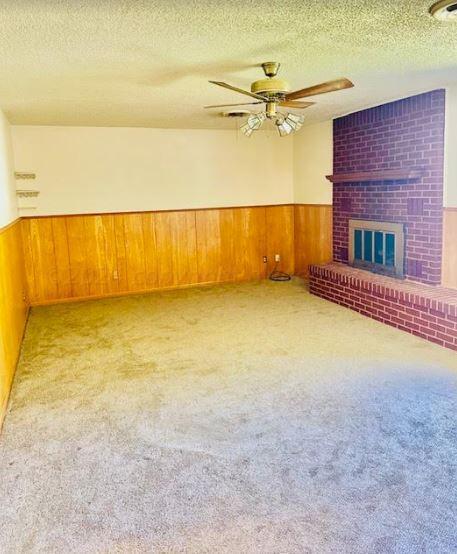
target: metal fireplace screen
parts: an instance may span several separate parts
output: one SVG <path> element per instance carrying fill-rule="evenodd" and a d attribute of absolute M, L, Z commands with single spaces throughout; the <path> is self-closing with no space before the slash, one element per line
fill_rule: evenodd
<path fill-rule="evenodd" d="M 349 220 L 349 261 L 350 265 L 375 272 L 400 278 L 404 277 L 404 225 L 395 223 L 359 220 Z"/>

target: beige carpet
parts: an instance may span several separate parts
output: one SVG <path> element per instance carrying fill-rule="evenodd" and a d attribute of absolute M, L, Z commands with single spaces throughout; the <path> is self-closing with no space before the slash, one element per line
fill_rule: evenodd
<path fill-rule="evenodd" d="M 455 553 L 457 549 L 457 358 L 456 354 L 309 295 L 299 280 L 289 283 L 268 282 L 213 287 L 33 309 L 0 445 L 0 552 L 91 553 L 201 552 L 208 553 Z"/>

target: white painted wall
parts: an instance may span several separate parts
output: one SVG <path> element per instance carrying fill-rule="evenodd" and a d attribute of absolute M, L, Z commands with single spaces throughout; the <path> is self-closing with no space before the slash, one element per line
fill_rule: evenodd
<path fill-rule="evenodd" d="M 446 93 L 446 129 L 445 152 L 445 172 L 444 195 L 444 207 L 457 207 L 457 84 L 447 88 Z"/>
<path fill-rule="evenodd" d="M 11 141 L 11 129 L 9 123 L 1 110 L 0 113 L 0 228 L 5 226 L 16 219 L 18 216 L 16 194 L 16 185 L 14 175 L 14 168 Z"/>
<path fill-rule="evenodd" d="M 248 139 L 232 130 L 179 130 L 175 129 L 12 126 L 16 171 L 34 172 L 38 177 L 32 186 L 40 191 L 36 210 L 21 210 L 22 214 L 46 215 L 57 214 L 152 210 L 228 206 L 278 204 L 293 202 L 293 138 L 280 138 L 268 132 L 258 133 Z"/>
<path fill-rule="evenodd" d="M 332 184 L 324 177 L 333 173 L 333 122 L 330 120 L 303 128 L 294 136 L 293 162 L 294 174 L 294 199 L 295 203 L 314 204 L 332 204 Z"/>
<path fill-rule="evenodd" d="M 232 131 L 123 128 L 12 126 L 16 170 L 35 172 L 38 180 L 32 185 L 40 190 L 36 210 L 22 210 L 21 214 L 45 215 L 50 214 L 172 209 L 227 206 L 278 204 L 283 203 L 332 204 L 332 185 L 324 177 L 333 172 L 333 121 L 326 121 L 303 128 L 293 138 L 279 139 L 275 133 L 259 133 L 248 139 Z M 446 124 L 445 206 L 457 208 L 457 84 L 447 90 Z M 10 181 L 3 176 L 9 174 L 7 156 L 2 158 L 1 221 L 15 219 L 15 200 Z M 8 123 L 1 117 L 1 150 L 8 152 Z"/>

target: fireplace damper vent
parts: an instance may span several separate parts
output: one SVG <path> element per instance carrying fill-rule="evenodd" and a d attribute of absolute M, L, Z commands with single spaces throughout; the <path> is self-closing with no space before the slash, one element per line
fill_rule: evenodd
<path fill-rule="evenodd" d="M 349 264 L 356 267 L 369 270 L 373 272 L 388 275 L 399 278 L 404 278 L 404 225 L 396 223 L 359 220 L 350 219 L 349 222 Z"/>

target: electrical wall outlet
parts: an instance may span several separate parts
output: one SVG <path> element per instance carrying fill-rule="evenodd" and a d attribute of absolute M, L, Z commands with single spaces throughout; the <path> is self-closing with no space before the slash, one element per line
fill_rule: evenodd
<path fill-rule="evenodd" d="M 263 263 L 267 263 L 268 261 L 268 260 L 267 256 L 263 256 Z"/>
<path fill-rule="evenodd" d="M 275 262 L 279 262 L 280 260 L 280 254 L 275 254 Z"/>
<path fill-rule="evenodd" d="M 113 278 L 114 280 L 118 280 L 119 279 L 118 272 L 119 271 L 115 270 L 113 272 Z"/>

